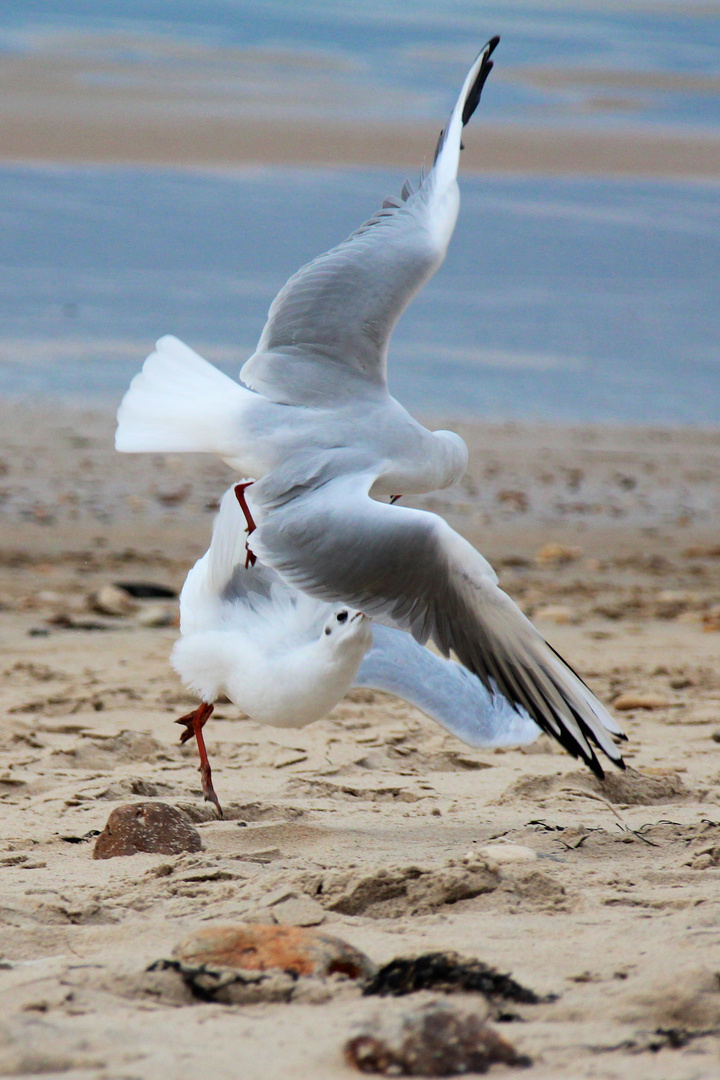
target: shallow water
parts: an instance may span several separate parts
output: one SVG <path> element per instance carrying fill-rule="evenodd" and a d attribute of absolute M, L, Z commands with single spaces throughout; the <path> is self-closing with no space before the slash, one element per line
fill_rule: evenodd
<path fill-rule="evenodd" d="M 461 215 L 446 263 L 405 313 L 393 337 L 390 355 L 390 386 L 409 408 L 488 417 L 716 424 L 720 415 L 720 186 L 713 184 L 609 180 L 463 177 Z M 373 211 L 385 194 L 398 190 L 403 176 L 389 172 L 272 169 L 221 175 L 160 170 L 4 168 L 0 170 L 0 305 L 4 313 L 0 341 L 0 378 L 5 393 L 117 400 L 158 336 L 173 332 L 233 374 L 255 347 L 270 301 L 289 275 L 304 262 L 339 241 Z"/>
<path fill-rule="evenodd" d="M 4 0 L 0 14 L 0 52 L 44 56 L 48 63 L 78 64 L 77 77 L 91 94 L 94 85 L 114 81 L 134 94 L 152 96 L 159 88 L 195 86 L 204 110 L 289 116 L 290 112 L 359 119 L 439 120 L 452 104 L 452 89 L 474 53 L 495 33 L 502 37 L 496 70 L 487 90 L 488 122 L 613 127 L 646 125 L 715 131 L 720 127 L 720 1 L 711 0 L 483 0 L 378 0 L 371 4 L 355 0 L 202 0 L 67 0 L 60 6 L 50 0 Z"/>
<path fill-rule="evenodd" d="M 581 130 L 717 133 L 720 126 L 720 0 L 487 0 L 380 0 L 372 6 L 355 0 L 262 0 L 68 0 L 60 8 L 48 0 L 6 0 L 0 12 L 0 58 L 40 58 L 48 72 L 65 71 L 63 109 L 82 109 L 100 83 L 119 87 L 109 123 L 122 116 L 218 116 L 441 122 L 473 51 L 494 32 L 503 35 L 485 97 L 482 124 Z M 715 424 L 720 412 L 720 185 L 672 181 L 464 177 L 462 215 L 445 265 L 404 316 L 391 343 L 392 389 L 413 408 L 486 416 Z M 3 393 L 117 400 L 158 335 L 173 331 L 234 374 L 257 341 L 270 300 L 292 271 L 348 234 L 403 182 L 401 173 L 355 170 L 252 169 L 231 174 L 79 165 L 65 168 L 0 166 L 0 373 Z M 44 110 L 53 78 L 37 97 L 19 97 L 17 107 Z"/>

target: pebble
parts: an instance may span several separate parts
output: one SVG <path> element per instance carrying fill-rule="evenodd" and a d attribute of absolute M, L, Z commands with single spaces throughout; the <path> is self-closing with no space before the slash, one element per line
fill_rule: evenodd
<path fill-rule="evenodd" d="M 613 708 L 619 711 L 628 711 L 637 709 L 650 710 L 667 707 L 670 703 L 667 699 L 659 695 L 651 693 L 644 694 L 631 692 L 621 694 L 612 701 Z"/>
<path fill-rule="evenodd" d="M 303 927 L 313 926 L 321 924 L 326 919 L 326 913 L 320 904 L 310 897 L 306 896 L 288 898 L 272 906 L 272 914 L 277 923 L 284 925 L 291 925 Z"/>
<path fill-rule="evenodd" d="M 335 974 L 342 974 L 354 980 L 363 980 L 372 976 L 376 969 L 372 961 L 364 954 L 339 938 L 302 927 L 252 924 L 235 924 L 206 927 L 189 935 L 173 950 L 173 957 L 185 964 L 248 971 L 281 971 L 296 976 L 312 976 L 322 978 Z"/>
<path fill-rule="evenodd" d="M 499 864 L 506 863 L 533 861 L 537 860 L 537 854 L 528 847 L 513 843 L 500 843 L 486 845 L 478 849 L 477 855 Z"/>
<path fill-rule="evenodd" d="M 113 584 L 106 584 L 88 597 L 89 609 L 101 614 L 113 616 L 122 616 L 130 614 L 136 611 L 138 606 L 136 602 L 131 598 L 127 592 Z"/>
<path fill-rule="evenodd" d="M 121 805 L 112 811 L 103 830 L 97 838 L 93 853 L 94 859 L 106 859 L 118 856 L 128 856 L 143 852 L 169 854 L 198 851 L 202 849 L 201 836 L 182 812 L 165 803 L 148 801 Z"/>
<path fill-rule="evenodd" d="M 361 1072 L 387 1075 L 428 1076 L 432 1077 L 483 1073 L 495 1062 L 524 1067 L 531 1065 L 530 1059 L 520 1054 L 486 1022 L 486 1011 L 481 1007 L 464 1007 L 435 1000 L 415 1008 L 398 1011 L 385 1009 L 382 1014 L 375 1014 L 362 1024 L 358 1033 L 347 1041 L 344 1048 L 345 1060 Z"/>
<path fill-rule="evenodd" d="M 549 542 L 542 546 L 535 554 L 535 561 L 538 565 L 551 566 L 556 566 L 564 564 L 579 558 L 583 551 L 578 547 L 565 545 L 557 542 Z"/>

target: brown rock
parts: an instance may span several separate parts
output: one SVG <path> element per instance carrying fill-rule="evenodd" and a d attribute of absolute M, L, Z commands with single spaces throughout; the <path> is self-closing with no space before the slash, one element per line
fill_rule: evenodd
<path fill-rule="evenodd" d="M 670 703 L 667 699 L 659 695 L 651 693 L 646 694 L 629 692 L 620 695 L 612 701 L 613 708 L 619 711 L 628 711 L 638 709 L 650 710 L 667 707 Z"/>
<path fill-rule="evenodd" d="M 346 1060 L 362 1072 L 389 1075 L 422 1076 L 446 1076 L 485 1072 L 495 1062 L 519 1066 L 531 1065 L 530 1059 L 518 1053 L 512 1045 L 501 1037 L 493 1027 L 485 1022 L 486 1012 L 482 1007 L 468 1008 L 437 1001 L 431 1001 L 421 1007 L 396 1013 L 385 1010 L 364 1023 L 359 1034 L 348 1040 L 344 1048 Z"/>
<path fill-rule="evenodd" d="M 120 806 L 112 811 L 104 829 L 97 838 L 92 858 L 99 859 L 133 855 L 140 852 L 171 854 L 200 851 L 203 847 L 200 835 L 183 813 L 172 806 L 158 802 L 140 802 Z"/>
<path fill-rule="evenodd" d="M 368 979 L 376 969 L 370 958 L 337 937 L 295 926 L 286 926 L 251 924 L 230 925 L 206 927 L 192 934 L 175 948 L 172 955 L 184 964 L 245 971 L 281 971 L 297 976 L 311 976 L 323 978 L 335 974 L 342 974 L 352 979 Z"/>

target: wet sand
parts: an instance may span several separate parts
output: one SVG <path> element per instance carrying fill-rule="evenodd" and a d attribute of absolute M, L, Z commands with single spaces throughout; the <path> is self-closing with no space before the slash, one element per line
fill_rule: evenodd
<path fill-rule="evenodd" d="M 212 459 L 114 454 L 110 413 L 61 407 L 45 412 L 0 405 L 0 629 L 3 699 L 1 974 L 4 990 L 0 1074 L 162 1078 L 237 1077 L 294 1076 L 308 1080 L 354 1075 L 341 1054 L 354 1021 L 377 1010 L 378 1002 L 339 987 L 323 1005 L 190 1003 L 144 973 L 150 963 L 169 954 L 186 932 L 217 923 L 280 918 L 279 896 L 312 898 L 323 928 L 365 951 L 375 961 L 448 948 L 496 966 L 554 1002 L 515 1007 L 524 1022 L 497 1026 L 534 1064 L 528 1075 L 545 1079 L 602 1076 L 625 1080 L 710 1078 L 718 1073 L 720 930 L 720 565 L 717 431 L 476 424 L 461 427 L 471 447 L 471 471 L 459 488 L 423 499 L 478 545 L 500 573 L 502 584 L 606 703 L 614 702 L 629 737 L 626 774 L 610 773 L 603 785 L 545 738 L 523 751 L 485 752 L 466 748 L 410 707 L 381 694 L 354 692 L 326 719 L 297 732 L 262 728 L 222 704 L 206 730 L 216 786 L 228 816 L 217 822 L 201 799 L 194 749 L 179 746 L 173 720 L 193 704 L 168 665 L 176 602 L 145 599 L 123 618 L 92 609 L 91 595 L 112 582 L 155 582 L 178 590 L 189 565 L 207 546 L 214 506 L 232 475 Z M 195 821 L 204 846 L 200 853 L 92 860 L 92 841 L 74 842 L 103 827 L 114 806 L 149 798 L 182 807 Z M 440 888 L 423 897 L 404 885 L 420 867 L 442 881 L 462 867 L 489 865 L 496 885 L 474 898 L 456 900 Z M 494 861 L 481 853 L 485 844 L 509 842 L 526 849 L 521 862 Z M 382 870 L 400 883 L 391 902 L 381 891 Z M 338 899 L 343 890 L 359 898 L 351 915 Z"/>
<path fill-rule="evenodd" d="M 431 160 L 442 116 L 434 123 L 407 122 L 407 102 L 399 92 L 356 85 L 353 67 L 301 55 L 194 48 L 152 44 L 152 59 L 135 66 L 105 57 L 102 43 L 87 40 L 87 55 L 57 52 L 0 55 L 0 143 L 0 162 L 127 164 L 227 169 L 254 164 L 319 166 L 416 167 Z M 634 95 L 642 90 L 717 92 L 717 79 L 658 73 L 570 71 L 549 68 L 496 70 L 492 79 L 546 86 L 583 85 L 601 96 L 585 101 L 584 112 L 607 108 L 607 94 L 629 97 L 619 105 L 627 126 L 595 130 L 587 126 L 584 116 L 562 115 L 562 125 L 493 124 L 491 111 L 477 118 L 463 156 L 464 172 L 710 178 L 720 177 L 720 141 L 714 132 L 643 125 Z M 143 43 L 130 40 L 126 47 L 142 52 Z"/>

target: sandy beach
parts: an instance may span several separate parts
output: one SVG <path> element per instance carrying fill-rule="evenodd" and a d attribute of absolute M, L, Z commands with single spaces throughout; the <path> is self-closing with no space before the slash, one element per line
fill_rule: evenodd
<path fill-rule="evenodd" d="M 122 457 L 114 453 L 112 413 L 63 407 L 43 412 L 1 405 L 0 631 L 3 683 L 2 989 L 0 1075 L 60 1075 L 70 1078 L 229 1078 L 291 1075 L 309 1080 L 356 1075 L 341 1054 L 355 1022 L 382 1009 L 410 1009 L 413 1000 L 364 997 L 346 979 L 331 985 L 325 1001 L 234 1005 L 194 1000 L 175 975 L 145 971 L 197 928 L 239 922 L 283 923 L 287 902 L 301 899 L 320 930 L 340 937 L 380 964 L 399 957 L 445 949 L 486 962 L 552 1001 L 512 1007 L 517 1023 L 498 1022 L 497 1029 L 534 1063 L 528 1074 L 543 1080 L 585 1077 L 684 1080 L 717 1075 L 720 1020 L 720 674 L 720 500 L 715 479 L 720 433 L 687 429 L 465 425 L 472 465 L 462 486 L 418 502 L 439 511 L 481 548 L 501 575 L 501 583 L 620 719 L 629 737 L 626 773 L 610 772 L 603 784 L 544 737 L 527 749 L 485 752 L 467 748 L 409 706 L 381 694 L 355 691 L 326 719 L 297 732 L 263 728 L 221 704 L 206 730 L 216 785 L 227 815 L 218 822 L 202 800 L 193 747 L 179 747 L 174 719 L 194 704 L 168 665 L 177 602 L 139 599 L 120 617 L 93 599 L 106 584 L 150 582 L 178 590 L 189 565 L 205 549 L 217 500 L 232 477 L 222 464 L 190 456 Z M 202 851 L 92 860 L 94 835 L 121 804 L 157 800 L 184 810 L 201 835 Z M 459 899 L 452 883 L 485 874 L 483 890 Z M 512 862 L 496 845 L 516 845 Z"/>
<path fill-rule="evenodd" d="M 245 197 L 163 179 L 277 166 L 323 168 L 415 170 L 430 159 L 445 108 L 443 64 L 463 72 L 465 4 L 439 13 L 418 5 L 414 33 L 362 12 L 308 8 L 277 30 L 258 5 L 246 26 L 222 6 L 176 7 L 176 27 L 157 4 L 146 28 L 132 9 L 34 21 L 18 5 L 0 47 L 0 159 L 6 178 L 6 317 L 0 363 L 17 381 L 0 396 L 0 668 L 3 690 L 0 865 L 0 1076 L 48 1076 L 74 1080 L 338 1080 L 359 1075 L 343 1051 L 356 1032 L 437 1002 L 488 1017 L 538 1080 L 713 1080 L 720 1068 L 720 428 L 467 421 L 425 416 L 431 426 L 459 429 L 470 449 L 470 469 L 460 485 L 413 502 L 441 514 L 492 562 L 502 586 L 613 712 L 628 735 L 624 773 L 609 767 L 602 783 L 545 735 L 524 749 L 472 750 L 403 701 L 355 689 L 324 719 L 298 731 L 262 727 L 221 701 L 205 730 L 223 820 L 202 797 L 195 745 L 181 745 L 175 720 L 196 706 L 168 663 L 178 631 L 178 594 L 190 565 L 206 550 L 218 501 L 234 476 L 221 462 L 197 456 L 116 454 L 112 406 L 69 404 L 71 394 L 103 389 L 105 404 L 157 332 L 172 331 L 235 371 L 253 334 L 254 304 L 285 263 L 243 266 L 223 240 L 248 246 L 255 214 L 269 220 L 279 186 Z M 716 4 L 692 6 L 702 27 L 683 31 L 686 7 L 668 3 L 644 23 L 645 6 L 580 5 L 559 22 L 564 5 L 502 11 L 507 57 L 492 74 L 496 105 L 479 113 L 462 158 L 462 175 L 565 178 L 559 189 L 491 191 L 474 231 L 468 272 L 444 280 L 448 298 L 492 285 L 468 337 L 453 345 L 487 415 L 509 415 L 492 397 L 494 363 L 533 394 L 533 372 L 558 370 L 554 401 L 568 399 L 568 415 L 654 416 L 648 386 L 692 409 L 698 385 L 711 424 L 716 356 L 712 195 L 720 169 L 715 103 L 720 84 L 711 62 Z M 514 1000 L 437 988 L 392 998 L 364 994 L 345 959 L 332 976 L 243 980 L 190 964 L 186 938 L 230 923 L 331 935 L 364 954 L 364 969 L 437 952 L 506 972 L 525 990 Z M 187 850 L 94 859 L 95 842 L 115 810 L 143 805 L 181 813 Z M 453 305 L 429 312 L 406 348 L 436 410 L 437 364 L 418 360 L 430 326 L 461 319 Z M 608 412 L 578 413 L 577 371 Z M 318 224 L 302 187 L 291 207 L 305 229 Z M 506 224 L 498 265 L 485 225 L 499 216 Z M 544 292 L 561 296 L 563 321 L 534 300 Z M 486 337 L 496 318 L 511 329 L 508 341 Z M 609 178 L 616 186 L 606 199 L 590 178 Z M 513 1065 L 494 1064 L 492 1076 L 516 1074 Z"/>

